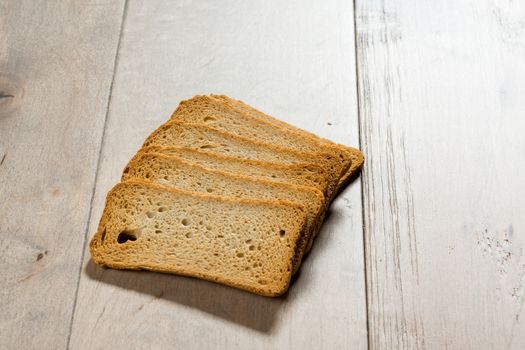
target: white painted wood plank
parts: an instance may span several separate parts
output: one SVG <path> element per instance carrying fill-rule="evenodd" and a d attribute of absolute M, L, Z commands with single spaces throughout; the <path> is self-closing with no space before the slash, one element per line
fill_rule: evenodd
<path fill-rule="evenodd" d="M 104 122 L 123 10 L 123 1 L 114 1 L 101 4 L 91 1 L 1 1 L 0 7 L 0 118 L 0 349 L 29 348 L 58 349 L 66 347 L 79 275 L 79 270 Z"/>
<path fill-rule="evenodd" d="M 122 169 L 149 133 L 169 117 L 181 99 L 204 93 L 222 93 L 242 99 L 276 116 L 340 142 L 356 146 L 358 137 L 354 63 L 353 6 L 347 1 L 319 2 L 315 1 L 183 2 L 161 1 L 132 1 L 126 17 L 90 226 L 90 234 L 96 229 L 107 191 L 119 180 Z M 80 285 L 71 341 L 71 348 L 288 349 L 364 349 L 367 343 L 360 191 L 360 184 L 357 180 L 334 204 L 331 214 L 301 272 L 286 298 L 270 299 L 194 279 L 150 273 L 103 270 L 91 264 L 87 253 Z"/>
<path fill-rule="evenodd" d="M 370 348 L 524 349 L 525 345 L 525 324 L 523 308 L 525 293 L 525 183 L 525 98 L 525 3 L 521 1 L 487 0 L 445 2 L 431 1 L 370 1 L 358 0 L 356 6 L 361 141 L 368 160 L 364 176 L 364 202 Z"/>

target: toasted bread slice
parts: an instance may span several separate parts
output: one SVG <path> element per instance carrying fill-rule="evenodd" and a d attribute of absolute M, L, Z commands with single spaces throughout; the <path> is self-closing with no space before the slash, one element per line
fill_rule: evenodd
<path fill-rule="evenodd" d="M 231 198 L 200 194 L 134 180 L 117 184 L 108 194 L 97 232 L 90 243 L 91 256 L 97 264 L 119 269 L 142 269 L 191 276 L 232 286 L 265 296 L 277 296 L 283 294 L 288 288 L 291 276 L 293 259 L 301 233 L 306 225 L 306 211 L 302 206 L 289 202 Z"/>
<path fill-rule="evenodd" d="M 260 119 L 254 117 L 249 114 L 244 112 L 228 103 L 214 97 L 198 95 L 188 100 L 182 101 L 171 117 L 172 120 L 177 120 L 185 122 L 194 123 L 205 124 L 213 128 L 253 140 L 268 143 L 282 147 L 302 152 L 309 152 L 327 154 L 338 160 L 343 171 L 341 177 L 345 174 L 351 163 L 351 160 L 349 152 L 334 145 L 323 145 L 316 140 L 308 137 L 304 137 L 294 131 L 286 130 Z"/>

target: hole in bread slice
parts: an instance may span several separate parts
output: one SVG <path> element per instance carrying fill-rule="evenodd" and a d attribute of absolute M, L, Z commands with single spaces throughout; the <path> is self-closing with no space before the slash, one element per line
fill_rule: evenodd
<path fill-rule="evenodd" d="M 118 235 L 117 239 L 117 243 L 121 244 L 125 243 L 129 241 L 136 241 L 139 236 L 141 232 L 141 229 L 126 229 L 122 231 Z"/>

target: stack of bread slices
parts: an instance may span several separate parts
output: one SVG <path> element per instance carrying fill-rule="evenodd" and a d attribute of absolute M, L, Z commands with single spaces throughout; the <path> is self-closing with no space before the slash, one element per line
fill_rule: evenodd
<path fill-rule="evenodd" d="M 332 200 L 359 170 L 363 163 L 363 155 L 357 149 L 337 144 L 290 125 L 261 112 L 240 101 L 221 95 L 198 96 L 182 102 L 168 121 L 152 133 L 124 169 L 121 182 L 109 192 L 97 232 L 91 240 L 90 249 L 93 260 L 98 264 L 117 269 L 142 269 L 196 277 L 228 285 L 266 296 L 279 296 L 288 289 L 291 277 L 299 268 L 320 229 L 326 211 Z"/>

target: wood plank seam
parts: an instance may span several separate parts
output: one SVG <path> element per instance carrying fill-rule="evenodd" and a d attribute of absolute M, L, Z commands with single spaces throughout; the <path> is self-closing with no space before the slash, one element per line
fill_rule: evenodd
<path fill-rule="evenodd" d="M 368 298 L 369 300 L 368 287 L 367 254 L 366 239 L 365 221 L 365 210 L 364 206 L 365 200 L 364 184 L 361 178 L 358 180 L 362 183 L 360 196 L 361 200 L 361 206 L 362 224 L 363 250 L 364 282 L 365 303 L 366 321 L 366 331 L 367 349 L 370 349 L 370 334 L 369 313 Z M 360 150 L 364 153 L 361 129 L 361 108 L 359 95 L 359 78 L 360 74 L 359 67 L 358 43 L 357 24 L 356 12 L 357 8 L 356 3 L 357 0 L 353 0 L 353 13 L 354 47 L 355 82 L 356 88 L 356 100 L 358 131 L 358 145 Z M 363 177 L 366 166 L 366 152 L 365 155 L 365 162 L 362 171 Z"/>
<path fill-rule="evenodd" d="M 78 270 L 75 292 L 72 309 L 66 345 L 66 348 L 69 349 L 73 324 L 74 320 L 77 303 L 80 282 L 86 248 L 89 226 L 93 205 L 98 175 L 99 175 L 100 161 L 106 133 L 106 130 L 112 94 L 118 63 L 120 49 L 128 6 L 128 0 L 125 0 L 122 12 L 122 18 L 120 26 L 119 36 L 115 53 L 111 82 L 108 93 L 107 100 L 106 110 L 103 129 L 102 132 L 97 159 L 97 165 L 95 169 L 94 179 L 91 194 L 90 203 L 85 226 L 80 262 Z"/>

